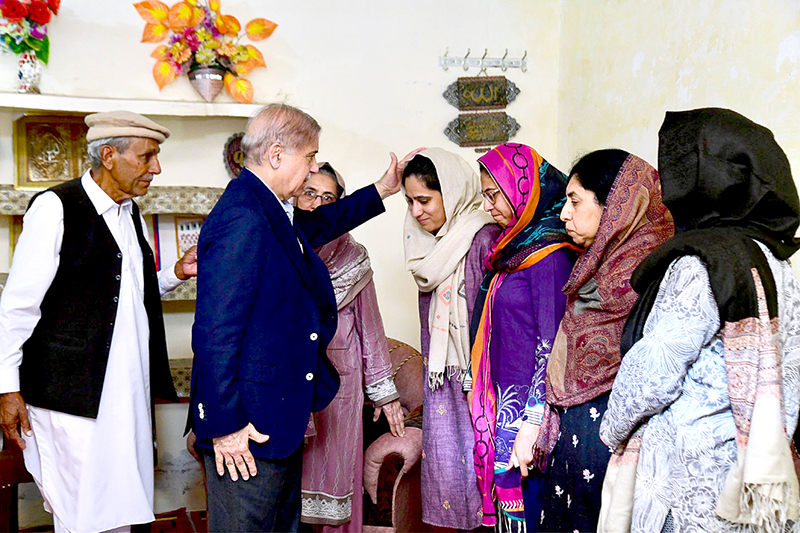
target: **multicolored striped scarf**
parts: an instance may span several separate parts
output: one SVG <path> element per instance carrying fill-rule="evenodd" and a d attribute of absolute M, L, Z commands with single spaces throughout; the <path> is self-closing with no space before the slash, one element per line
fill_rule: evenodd
<path fill-rule="evenodd" d="M 512 207 L 513 215 L 509 224 L 498 237 L 485 260 L 489 271 L 484 279 L 475 307 L 482 310 L 472 353 L 473 397 L 471 406 L 475 439 L 474 458 L 479 487 L 482 497 L 483 525 L 494 526 L 498 521 L 494 501 L 496 496 L 503 523 L 525 524 L 520 472 L 517 468 L 506 472 L 511 450 L 497 451 L 495 445 L 497 414 L 497 395 L 493 385 L 490 352 L 492 332 L 492 311 L 496 294 L 508 274 L 528 268 L 558 249 L 568 247 L 578 250 L 571 242 L 559 217 L 565 198 L 566 176 L 546 161 L 533 148 L 523 145 L 506 143 L 495 148 L 480 158 L 479 162 L 494 180 Z"/>

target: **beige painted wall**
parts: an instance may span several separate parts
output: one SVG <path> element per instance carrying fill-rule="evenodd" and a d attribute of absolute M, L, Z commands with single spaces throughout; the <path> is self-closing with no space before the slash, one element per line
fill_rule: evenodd
<path fill-rule="evenodd" d="M 800 172 L 800 24 L 800 2 L 795 0 L 676 0 L 667 2 L 639 0 L 597 2 L 592 0 L 568 0 L 563 2 L 559 98 L 558 149 L 560 158 L 570 162 L 592 149 L 615 147 L 631 151 L 657 166 L 657 133 L 666 111 L 708 107 L 730 108 L 771 129 L 796 171 Z"/>

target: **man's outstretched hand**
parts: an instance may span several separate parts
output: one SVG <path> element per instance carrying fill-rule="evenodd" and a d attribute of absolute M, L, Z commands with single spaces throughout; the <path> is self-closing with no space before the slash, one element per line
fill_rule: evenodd
<path fill-rule="evenodd" d="M 393 152 L 389 153 L 391 160 L 389 167 L 385 173 L 375 184 L 375 186 L 382 199 L 384 199 L 398 192 L 401 186 L 403 172 L 406 165 L 414 156 L 425 149 L 425 147 L 420 147 L 407 154 L 403 159 L 398 162 L 397 157 Z"/>

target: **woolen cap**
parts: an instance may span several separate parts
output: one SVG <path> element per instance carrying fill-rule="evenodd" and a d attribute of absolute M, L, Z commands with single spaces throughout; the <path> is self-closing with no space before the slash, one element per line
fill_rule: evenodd
<path fill-rule="evenodd" d="M 143 116 L 129 111 L 113 111 L 92 114 L 85 117 L 85 122 L 89 128 L 86 138 L 88 142 L 113 137 L 136 137 L 151 138 L 162 144 L 169 137 L 171 132 L 166 128 Z"/>

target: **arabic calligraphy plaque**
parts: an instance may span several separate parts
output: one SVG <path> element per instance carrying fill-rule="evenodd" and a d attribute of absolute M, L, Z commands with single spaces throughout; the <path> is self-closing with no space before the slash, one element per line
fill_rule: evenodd
<path fill-rule="evenodd" d="M 506 107 L 508 103 L 512 102 L 521 91 L 516 85 L 503 76 L 495 76 L 491 77 L 462 77 L 448 87 L 443 96 L 450 104 L 462 111 L 481 110 L 502 109 Z"/>
<path fill-rule="evenodd" d="M 450 140 L 462 147 L 486 146 L 500 144 L 506 142 L 518 132 L 520 126 L 514 118 L 509 116 L 504 112 L 494 112 L 492 113 L 484 113 L 462 114 L 448 125 L 444 132 Z"/>
<path fill-rule="evenodd" d="M 57 115 L 26 115 L 14 122 L 14 139 L 16 162 L 16 187 L 20 189 L 41 190 L 80 176 L 91 167 L 87 152 L 86 134 L 88 129 L 84 122 L 84 115 L 59 114 Z"/>

